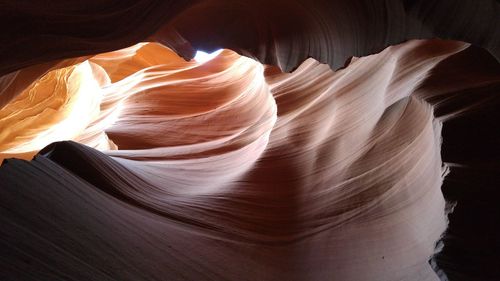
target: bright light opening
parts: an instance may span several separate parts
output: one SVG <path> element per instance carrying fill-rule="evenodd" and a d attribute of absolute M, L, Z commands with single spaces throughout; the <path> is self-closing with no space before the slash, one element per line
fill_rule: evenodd
<path fill-rule="evenodd" d="M 202 51 L 197 51 L 195 56 L 194 59 L 196 61 L 200 63 L 204 63 L 214 58 L 222 52 L 222 48 L 211 53 L 210 54 Z"/>

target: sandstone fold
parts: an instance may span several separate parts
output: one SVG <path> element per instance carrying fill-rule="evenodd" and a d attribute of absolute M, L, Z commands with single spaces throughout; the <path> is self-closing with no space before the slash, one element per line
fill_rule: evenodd
<path fill-rule="evenodd" d="M 332 71 L 336 55 L 326 52 L 326 57 L 288 56 L 278 44 L 274 46 L 283 59 L 259 56 L 256 50 L 247 53 L 261 61 L 273 62 L 273 67 L 226 49 L 208 62 L 187 61 L 162 43 L 145 42 L 123 49 L 30 67 L 2 77 L 6 95 L 0 113 L 0 158 L 5 159 L 0 169 L 0 205 L 5 211 L 2 216 L 0 278 L 8 280 L 63 280 L 69 278 L 81 280 L 426 280 L 470 278 L 475 269 L 461 269 L 461 260 L 451 253 L 460 249 L 475 249 L 470 244 L 452 238 L 470 235 L 451 214 L 447 231 L 450 207 L 442 193 L 458 203 L 456 209 L 463 213 L 463 198 L 446 192 L 456 187 L 466 193 L 475 180 L 498 182 L 493 175 L 499 156 L 494 146 L 499 139 L 495 130 L 500 72 L 497 61 L 487 52 L 463 42 L 436 40 L 411 40 L 366 57 L 353 57 L 343 70 Z M 207 19 L 221 6 L 214 2 L 201 2 L 184 10 L 172 23 L 196 47 L 197 35 L 185 25 L 189 16 L 206 20 L 198 14 L 205 10 Z M 406 9 L 424 9 L 425 5 L 405 5 Z M 365 52 L 351 53 L 339 50 L 341 58 Z M 223 25 L 227 19 L 218 17 L 212 24 Z M 386 45 L 385 41 L 369 49 L 374 52 Z M 280 70 L 299 65 L 291 74 Z M 300 13 L 299 6 L 289 5 L 294 13 Z M 240 3 L 239 9 L 262 3 L 249 4 Z M 320 14 L 318 7 L 305 10 Z M 269 25 L 280 35 L 279 26 Z M 283 14 L 275 20 L 287 22 Z M 476 210 L 480 221 L 485 216 Z M 492 239 L 487 229 L 485 239 Z M 307 28 L 322 28 L 313 24 Z"/>

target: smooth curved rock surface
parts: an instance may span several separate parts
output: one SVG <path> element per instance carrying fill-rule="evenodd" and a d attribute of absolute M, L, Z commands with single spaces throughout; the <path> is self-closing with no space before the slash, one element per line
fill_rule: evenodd
<path fill-rule="evenodd" d="M 9 130 L 2 132 L 3 158 L 14 157 L 27 159 L 50 142 L 31 162 L 7 159 L 0 170 L 4 230 L 2 234 L 5 253 L 1 271 L 5 279 L 63 279 L 110 280 L 114 279 L 181 280 L 273 280 L 277 278 L 292 280 L 436 280 L 447 272 L 454 276 L 468 276 L 446 262 L 455 245 L 444 240 L 445 249 L 435 257 L 436 245 L 447 226 L 446 204 L 441 191 L 442 184 L 477 168 L 441 159 L 441 134 L 443 121 L 446 145 L 448 122 L 457 122 L 498 99 L 491 91 L 498 88 L 500 77 L 495 60 L 463 42 L 431 40 L 410 42 L 391 47 L 376 55 L 353 59 L 347 68 L 336 72 L 312 59 L 308 59 L 292 73 L 282 73 L 278 67 L 265 66 L 227 50 L 208 62 L 185 61 L 168 48 L 156 43 L 142 43 L 129 48 L 84 59 L 61 62 L 65 67 L 53 70 L 34 83 L 2 109 L 2 121 Z M 478 55 L 492 66 L 466 69 L 461 64 L 473 62 Z M 451 85 L 450 79 L 465 78 Z M 445 177 L 451 166 L 452 176 Z M 77 142 L 57 142 L 69 139 Z"/>
<path fill-rule="evenodd" d="M 498 238 L 499 135 L 500 46 L 499 1 L 397 1 L 309 1 L 214 1 L 79 1 L 0 1 L 0 158 L 0 206 L 2 210 L 0 280 L 467 280 L 499 280 L 500 245 Z M 211 51 L 220 48 L 228 48 L 208 63 L 189 61 L 197 50 Z"/>

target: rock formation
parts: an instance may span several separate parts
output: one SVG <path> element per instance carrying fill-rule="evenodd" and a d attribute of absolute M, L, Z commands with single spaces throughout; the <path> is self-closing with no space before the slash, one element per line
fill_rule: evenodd
<path fill-rule="evenodd" d="M 500 212 L 495 198 L 500 158 L 498 120 L 500 80 L 499 3 L 492 1 L 337 1 L 146 1 L 54 1 L 49 4 L 7 1 L 0 2 L 0 20 L 5 28 L 0 38 L 0 128 L 0 204 L 2 211 L 0 280 L 497 280 L 500 273 L 496 263 L 500 255 L 497 227 Z M 226 48 L 207 63 L 192 59 L 196 50 L 212 51 Z"/>

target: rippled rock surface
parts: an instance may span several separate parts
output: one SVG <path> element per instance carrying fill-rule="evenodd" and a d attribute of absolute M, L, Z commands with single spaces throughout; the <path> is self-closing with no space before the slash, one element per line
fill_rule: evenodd
<path fill-rule="evenodd" d="M 500 274 L 497 264 L 500 254 L 497 226 L 500 210 L 496 201 L 500 155 L 499 106 L 500 79 L 498 18 L 499 4 L 494 1 L 387 1 L 382 4 L 366 1 L 93 1 L 83 4 L 61 2 L 24 4 L 7 1 L 0 3 L 0 22 L 7 27 L 0 37 L 0 161 L 1 253 L 0 280 L 497 280 Z M 222 47 L 227 48 L 207 62 L 191 60 L 196 50 L 212 51 Z"/>

